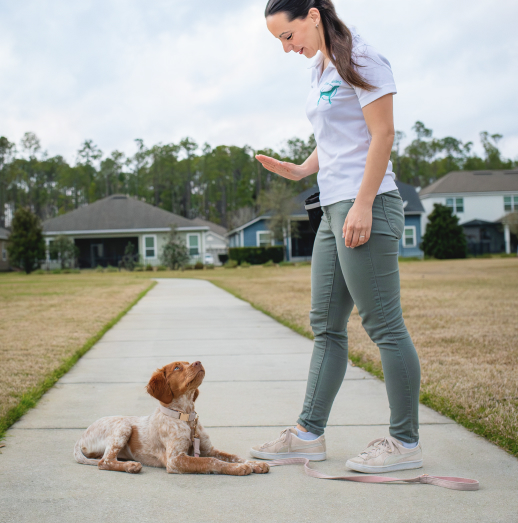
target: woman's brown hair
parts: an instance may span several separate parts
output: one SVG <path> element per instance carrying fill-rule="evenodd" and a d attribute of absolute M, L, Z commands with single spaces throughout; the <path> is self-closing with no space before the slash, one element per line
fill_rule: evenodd
<path fill-rule="evenodd" d="M 359 66 L 352 57 L 352 33 L 337 15 L 334 5 L 331 0 L 269 0 L 265 10 L 265 18 L 280 12 L 285 12 L 290 22 L 296 19 L 305 19 L 308 15 L 310 9 L 315 7 L 319 11 L 323 28 L 325 44 L 331 61 L 336 68 L 340 76 L 350 85 L 372 92 L 376 87 L 368 83 L 356 70 Z"/>

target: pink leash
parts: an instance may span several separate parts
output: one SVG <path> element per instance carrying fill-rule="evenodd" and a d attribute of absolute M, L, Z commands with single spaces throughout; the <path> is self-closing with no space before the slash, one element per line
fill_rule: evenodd
<path fill-rule="evenodd" d="M 473 479 L 454 477 L 447 477 L 431 476 L 426 474 L 413 478 L 406 479 L 380 476 L 370 475 L 340 476 L 330 476 L 317 471 L 308 467 L 309 459 L 305 458 L 288 458 L 279 460 L 267 461 L 270 466 L 280 466 L 300 463 L 304 463 L 305 473 L 310 476 L 323 479 L 340 480 L 367 483 L 392 483 L 397 482 L 429 484 L 455 490 L 474 491 L 479 489 L 479 482 Z"/>

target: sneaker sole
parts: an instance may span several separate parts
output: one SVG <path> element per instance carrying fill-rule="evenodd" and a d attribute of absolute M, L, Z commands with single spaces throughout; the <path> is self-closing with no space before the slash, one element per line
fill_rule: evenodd
<path fill-rule="evenodd" d="M 423 467 L 423 460 L 408 462 L 404 462 L 386 466 L 369 466 L 356 463 L 352 462 L 348 460 L 346 463 L 346 467 L 358 472 L 371 473 L 380 473 L 419 468 Z"/>
<path fill-rule="evenodd" d="M 299 458 L 305 458 L 311 461 L 322 461 L 326 460 L 326 453 L 302 453 L 298 452 L 294 453 L 283 453 L 279 454 L 273 453 L 267 453 L 251 449 L 250 448 L 250 453 L 252 457 L 263 459 L 274 460 L 278 459 Z"/>

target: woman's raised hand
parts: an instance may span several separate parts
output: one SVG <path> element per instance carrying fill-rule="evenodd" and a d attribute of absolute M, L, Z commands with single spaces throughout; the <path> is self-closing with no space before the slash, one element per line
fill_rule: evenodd
<path fill-rule="evenodd" d="M 283 162 L 271 157 L 259 154 L 254 157 L 262 164 L 264 168 L 281 176 L 288 179 L 297 181 L 306 176 L 307 176 L 306 170 L 301 166 L 288 162 Z"/>

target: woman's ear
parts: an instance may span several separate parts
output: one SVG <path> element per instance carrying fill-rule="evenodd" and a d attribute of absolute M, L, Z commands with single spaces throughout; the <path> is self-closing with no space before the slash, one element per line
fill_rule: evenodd
<path fill-rule="evenodd" d="M 194 403 L 199 395 L 199 389 L 197 388 L 194 393 L 193 400 Z"/>
<path fill-rule="evenodd" d="M 168 404 L 173 400 L 173 394 L 167 382 L 165 375 L 165 371 L 163 368 L 157 370 L 152 376 L 146 388 L 147 391 L 150 395 L 163 403 Z"/>

